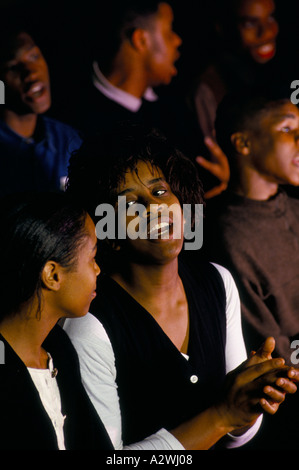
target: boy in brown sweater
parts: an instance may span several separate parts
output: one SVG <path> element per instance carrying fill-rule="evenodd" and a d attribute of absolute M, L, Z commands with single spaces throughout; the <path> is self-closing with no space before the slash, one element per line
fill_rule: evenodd
<path fill-rule="evenodd" d="M 228 190 L 221 196 L 208 204 L 203 246 L 208 250 L 210 259 L 226 266 L 232 273 L 238 286 L 241 297 L 245 339 L 249 350 L 254 349 L 262 337 L 273 336 L 276 341 L 276 352 L 284 357 L 288 363 L 296 366 L 299 361 L 298 346 L 295 340 L 299 333 L 299 200 L 291 198 L 279 185 L 299 186 L 299 109 L 288 99 L 283 99 L 264 90 L 262 92 L 246 93 L 242 96 L 227 96 L 219 107 L 216 122 L 217 141 L 230 160 L 231 178 Z"/>

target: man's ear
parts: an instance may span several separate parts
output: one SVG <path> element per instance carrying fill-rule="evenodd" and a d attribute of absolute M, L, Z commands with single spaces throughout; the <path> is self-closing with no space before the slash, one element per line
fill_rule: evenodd
<path fill-rule="evenodd" d="M 147 31 L 141 28 L 136 28 L 133 32 L 131 36 L 131 44 L 137 51 L 141 52 L 145 50 L 147 48 L 148 44 L 148 36 Z"/>
<path fill-rule="evenodd" d="M 45 265 L 42 272 L 42 277 L 41 275 L 43 286 L 49 290 L 56 291 L 60 289 L 62 277 L 62 269 L 60 265 L 54 261 L 48 261 Z"/>
<path fill-rule="evenodd" d="M 231 135 L 231 142 L 238 154 L 244 155 L 249 155 L 250 151 L 250 140 L 248 135 L 244 132 L 237 132 Z"/>

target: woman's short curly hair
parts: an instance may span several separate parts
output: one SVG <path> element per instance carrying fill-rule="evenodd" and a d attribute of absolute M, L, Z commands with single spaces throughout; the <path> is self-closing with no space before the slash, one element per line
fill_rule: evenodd
<path fill-rule="evenodd" d="M 146 162 L 153 167 L 161 170 L 172 191 L 178 199 L 181 205 L 188 204 L 193 208 L 197 204 L 204 204 L 202 185 L 196 168 L 193 162 L 172 145 L 160 132 L 154 129 L 124 122 L 111 131 L 92 136 L 85 140 L 79 150 L 74 153 L 70 160 L 66 189 L 69 194 L 81 203 L 95 222 L 95 210 L 97 206 L 104 203 L 115 206 L 117 199 L 117 190 L 120 184 L 124 179 L 127 172 L 137 171 L 137 166 L 140 161 Z M 99 251 L 99 255 L 103 255 L 103 247 Z"/>
<path fill-rule="evenodd" d="M 84 141 L 81 147 L 71 157 L 69 166 L 67 182 L 67 192 L 80 201 L 88 211 L 91 217 L 95 217 L 95 209 L 99 204 L 106 203 L 115 204 L 117 200 L 117 189 L 128 171 L 136 171 L 137 165 L 139 161 L 147 162 L 152 166 L 161 170 L 172 191 L 177 197 L 181 204 L 203 204 L 204 200 L 202 185 L 196 168 L 193 162 L 172 145 L 161 133 L 154 129 L 148 129 L 138 125 L 123 124 L 111 131 L 90 137 Z"/>

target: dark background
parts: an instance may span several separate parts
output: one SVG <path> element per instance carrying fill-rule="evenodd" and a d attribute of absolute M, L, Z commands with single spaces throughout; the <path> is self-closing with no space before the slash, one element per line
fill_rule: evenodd
<path fill-rule="evenodd" d="M 94 28 L 103 27 L 101 20 L 101 7 L 107 0 L 84 0 L 80 1 L 60 0 L 0 0 L 0 17 L 11 10 L 13 15 L 20 16 L 33 28 L 36 41 L 41 48 L 49 66 L 51 78 L 52 100 L 51 115 L 63 120 L 66 109 L 70 103 L 74 104 L 82 91 L 82 83 L 90 73 L 90 66 L 93 56 L 93 48 L 94 43 L 92 32 Z M 175 0 L 172 4 L 175 14 L 174 30 L 182 37 L 181 57 L 177 64 L 179 72 L 166 92 L 183 93 L 193 80 L 203 69 L 216 52 L 219 45 L 213 29 L 213 21 L 216 5 L 214 0 Z M 299 0 L 276 0 L 277 17 L 280 23 L 279 46 L 282 59 L 281 70 L 290 66 L 290 81 L 299 79 L 298 62 L 299 26 Z M 109 31 L 106 31 L 107 41 L 109 40 Z"/>

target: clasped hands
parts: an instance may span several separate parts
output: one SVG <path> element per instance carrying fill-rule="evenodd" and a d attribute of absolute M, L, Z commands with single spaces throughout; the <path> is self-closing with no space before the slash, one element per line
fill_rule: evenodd
<path fill-rule="evenodd" d="M 257 352 L 252 352 L 251 357 L 237 368 L 228 374 L 225 385 L 224 396 L 216 407 L 225 425 L 229 427 L 231 432 L 238 429 L 251 426 L 262 412 L 266 412 L 272 415 L 276 413 L 287 394 L 292 394 L 296 392 L 299 379 L 299 370 L 286 365 L 284 359 L 280 358 L 271 358 L 275 347 L 275 339 L 269 336 Z"/>

